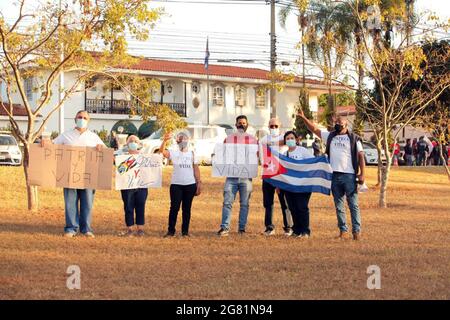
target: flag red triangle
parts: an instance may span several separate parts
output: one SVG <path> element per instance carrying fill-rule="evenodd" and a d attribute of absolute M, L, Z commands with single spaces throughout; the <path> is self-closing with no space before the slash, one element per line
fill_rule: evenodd
<path fill-rule="evenodd" d="M 281 165 L 278 158 L 272 154 L 271 150 L 264 145 L 263 148 L 263 166 L 262 164 L 263 169 L 262 178 L 264 179 L 271 178 L 278 175 L 283 174 L 287 172 L 287 169 Z"/>

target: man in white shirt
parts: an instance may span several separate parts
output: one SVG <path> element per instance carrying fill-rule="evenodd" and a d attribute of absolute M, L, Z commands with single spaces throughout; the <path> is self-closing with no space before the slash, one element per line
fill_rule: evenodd
<path fill-rule="evenodd" d="M 276 190 L 276 188 L 263 179 L 262 185 L 263 197 L 263 203 L 265 210 L 265 229 L 264 234 L 268 236 L 275 234 L 275 227 L 273 223 L 273 209 L 275 192 L 277 192 L 282 211 L 284 228 L 285 235 L 291 235 L 293 223 L 291 213 L 288 208 L 286 201 L 285 192 L 282 190 Z M 280 133 L 280 122 L 278 118 L 272 118 L 269 122 L 269 130 L 270 134 L 263 137 L 260 141 L 260 149 L 261 163 L 263 163 L 263 145 L 270 146 L 273 150 L 279 151 L 281 145 L 283 145 L 284 138 Z"/>
<path fill-rule="evenodd" d="M 305 117 L 302 110 L 300 110 L 298 116 L 302 118 L 309 130 L 321 138 L 326 145 L 326 152 L 329 158 L 331 166 L 333 170 L 332 183 L 331 187 L 334 199 L 336 209 L 338 224 L 340 231 L 339 238 L 346 238 L 348 233 L 348 228 L 346 223 L 345 212 L 344 197 L 346 196 L 351 215 L 353 240 L 360 240 L 361 225 L 360 210 L 359 211 L 357 192 L 357 183 L 364 183 L 365 160 L 364 153 L 361 141 L 359 137 L 348 130 L 348 124 L 345 118 L 340 117 L 336 120 L 335 129 L 333 132 L 322 131 L 311 121 Z"/>
<path fill-rule="evenodd" d="M 95 190 L 91 189 L 78 189 L 64 188 L 65 214 L 66 225 L 64 229 L 66 237 L 73 237 L 79 232 L 88 237 L 94 237 L 91 227 L 92 208 Z M 54 144 L 58 144 L 89 147 L 94 147 L 98 150 L 106 146 L 97 134 L 87 129 L 90 118 L 87 111 L 82 110 L 77 112 L 75 119 L 76 127 L 61 134 L 53 140 Z M 42 145 L 52 142 L 43 140 Z M 78 201 L 80 204 L 78 207 Z"/>

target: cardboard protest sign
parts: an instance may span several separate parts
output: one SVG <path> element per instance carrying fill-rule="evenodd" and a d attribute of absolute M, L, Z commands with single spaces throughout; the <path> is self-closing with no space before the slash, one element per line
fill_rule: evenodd
<path fill-rule="evenodd" d="M 258 172 L 258 159 L 257 154 L 258 148 L 258 144 L 245 144 L 223 143 L 216 143 L 214 154 L 212 161 L 213 168 L 212 173 L 213 178 L 222 176 L 226 177 L 253 178 L 257 176 Z"/>
<path fill-rule="evenodd" d="M 113 149 L 105 148 L 98 152 L 94 147 L 82 147 L 66 145 L 57 145 L 51 144 L 42 148 L 39 144 L 33 144 L 30 149 L 30 160 L 28 181 L 30 185 L 48 187 L 58 187 L 80 189 L 93 189 L 110 190 L 112 187 L 112 179 Z"/>
<path fill-rule="evenodd" d="M 115 180 L 115 184 L 116 190 L 144 188 L 160 188 L 162 185 L 162 154 L 129 154 L 127 155 L 119 155 L 115 157 L 115 165 L 116 169 Z"/>

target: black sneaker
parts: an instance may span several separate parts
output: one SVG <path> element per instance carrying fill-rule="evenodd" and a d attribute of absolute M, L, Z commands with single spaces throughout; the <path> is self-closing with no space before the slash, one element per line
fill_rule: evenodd
<path fill-rule="evenodd" d="M 274 229 L 270 229 L 268 228 L 264 231 L 264 235 L 267 236 L 271 236 L 275 234 L 275 230 Z"/>
<path fill-rule="evenodd" d="M 240 229 L 238 232 L 239 235 L 245 235 L 246 233 L 245 229 Z"/>
<path fill-rule="evenodd" d="M 169 232 L 167 232 L 164 236 L 164 238 L 174 237 L 175 235 L 175 233 Z"/>
<path fill-rule="evenodd" d="M 182 233 L 182 237 L 184 237 L 189 238 L 190 236 L 190 234 L 188 233 Z"/>
<path fill-rule="evenodd" d="M 229 235 L 229 230 L 222 228 L 217 232 L 218 237 L 219 236 L 224 237 Z"/>

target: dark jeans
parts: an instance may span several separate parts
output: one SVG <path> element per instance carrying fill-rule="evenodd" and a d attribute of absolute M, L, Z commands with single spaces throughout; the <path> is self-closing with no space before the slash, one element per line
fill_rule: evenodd
<path fill-rule="evenodd" d="M 269 183 L 268 183 L 263 180 L 262 186 L 263 196 L 263 203 L 265 210 L 265 225 L 266 229 L 273 230 L 275 227 L 273 223 L 273 215 L 274 195 L 277 189 Z M 278 196 L 282 211 L 283 219 L 284 230 L 289 231 L 292 227 L 293 223 L 291 213 L 287 206 L 285 195 L 285 191 L 281 190 Z"/>
<path fill-rule="evenodd" d="M 141 226 L 145 224 L 145 205 L 148 194 L 148 189 L 144 188 L 137 189 L 121 190 L 122 198 L 124 205 L 125 216 L 125 220 L 127 227 L 132 227 L 135 223 L 134 214 L 136 214 L 136 224 Z"/>
<path fill-rule="evenodd" d="M 419 153 L 417 159 L 416 165 L 419 166 L 426 166 L 426 154 L 424 153 Z"/>
<path fill-rule="evenodd" d="M 195 195 L 197 189 L 197 185 L 195 183 L 190 185 L 183 185 L 171 184 L 170 189 L 170 194 L 171 202 L 169 214 L 169 219 L 168 232 L 174 234 L 176 231 L 175 227 L 176 225 L 178 213 L 181 205 L 182 207 L 182 234 L 188 234 L 191 214 L 191 208 L 193 199 Z"/>
<path fill-rule="evenodd" d="M 298 235 L 302 234 L 306 234 L 310 235 L 309 216 L 310 216 L 309 207 L 308 208 L 311 193 L 297 193 L 285 191 L 285 194 L 288 206 L 292 215 L 293 223 L 293 233 Z"/>

